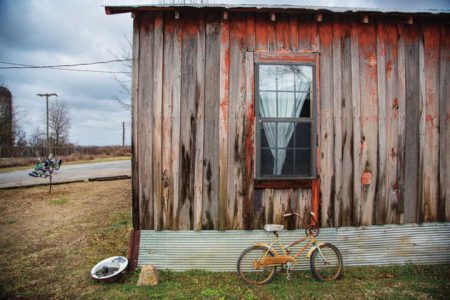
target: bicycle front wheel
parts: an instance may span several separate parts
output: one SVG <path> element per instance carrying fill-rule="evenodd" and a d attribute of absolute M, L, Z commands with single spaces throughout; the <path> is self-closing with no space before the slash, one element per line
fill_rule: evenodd
<path fill-rule="evenodd" d="M 238 260 L 237 265 L 237 269 L 238 273 L 242 279 L 248 283 L 253 284 L 259 285 L 267 283 L 271 280 L 274 275 L 276 267 L 274 266 L 263 266 L 255 269 L 255 262 L 261 259 L 265 254 L 272 256 L 274 255 L 270 250 L 267 254 L 268 249 L 268 248 L 260 246 L 252 246 L 243 251 Z"/>
<path fill-rule="evenodd" d="M 318 247 L 315 249 L 311 256 L 310 263 L 311 270 L 314 275 L 318 280 L 323 281 L 331 281 L 337 279 L 340 275 L 342 271 L 343 267 L 342 257 L 339 250 L 334 245 L 326 243 L 320 246 L 320 252 Z"/>

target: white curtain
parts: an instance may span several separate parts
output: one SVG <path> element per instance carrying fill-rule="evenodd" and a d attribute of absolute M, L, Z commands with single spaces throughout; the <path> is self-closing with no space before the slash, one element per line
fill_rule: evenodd
<path fill-rule="evenodd" d="M 294 132 L 295 126 L 295 122 L 278 122 L 278 127 L 276 122 L 263 122 L 264 131 L 274 159 L 273 174 L 276 175 L 281 175 L 286 157 L 286 149 L 279 149 L 277 154 L 275 148 L 286 148 L 290 141 Z M 298 118 L 302 110 L 308 92 L 297 93 L 297 100 L 294 99 L 294 93 L 282 92 L 278 92 L 278 118 Z M 262 118 L 272 117 L 276 117 L 277 108 L 276 93 L 274 92 L 260 92 L 260 113 Z M 310 81 L 300 81 L 299 91 L 308 91 L 310 86 Z M 276 140 L 278 136 L 278 141 Z"/>

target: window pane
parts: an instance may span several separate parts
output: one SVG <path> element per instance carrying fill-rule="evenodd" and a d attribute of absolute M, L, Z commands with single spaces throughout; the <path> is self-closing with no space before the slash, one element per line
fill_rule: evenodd
<path fill-rule="evenodd" d="M 259 65 L 259 90 L 275 90 L 276 88 L 276 81 L 275 70 L 276 66 L 272 65 Z"/>
<path fill-rule="evenodd" d="M 260 157 L 261 163 L 261 175 L 264 176 L 270 176 L 274 175 L 274 168 L 275 164 L 274 155 L 273 155 L 271 150 L 264 147 L 261 151 L 261 159 Z"/>
<path fill-rule="evenodd" d="M 310 90 L 310 86 L 313 81 L 312 78 L 312 67 L 310 66 L 297 66 L 296 71 L 296 90 L 299 91 L 308 91 Z"/>
<path fill-rule="evenodd" d="M 299 149 L 295 150 L 295 174 L 301 176 L 311 176 L 311 151 L 310 149 L 304 150 Z"/>
<path fill-rule="evenodd" d="M 299 115 L 299 117 L 309 118 L 313 115 L 311 115 L 312 108 L 310 98 L 310 94 L 308 93 L 296 93 L 296 104 L 301 111 Z"/>
<path fill-rule="evenodd" d="M 278 117 L 281 118 L 295 118 L 299 117 L 300 113 L 300 109 L 296 109 L 295 94 L 291 92 L 279 92 L 278 95 Z"/>
<path fill-rule="evenodd" d="M 276 70 L 277 82 L 278 90 L 289 91 L 294 91 L 295 85 L 295 71 L 298 66 L 292 65 L 279 65 L 281 66 L 276 66 Z"/>
<path fill-rule="evenodd" d="M 274 122 L 262 122 L 261 125 L 261 146 L 264 147 L 276 148 L 277 125 L 275 122 Z"/>
<path fill-rule="evenodd" d="M 297 123 L 295 131 L 295 143 L 294 147 L 297 148 L 310 148 L 311 146 L 311 123 Z"/>
<path fill-rule="evenodd" d="M 265 118 L 277 117 L 277 105 L 276 92 L 260 92 L 259 95 L 259 113 L 260 117 Z"/>
<path fill-rule="evenodd" d="M 278 122 L 277 133 L 277 142 L 276 147 L 279 148 L 287 148 L 290 143 L 291 139 L 293 139 L 293 136 L 296 122 Z"/>
<path fill-rule="evenodd" d="M 278 156 L 280 160 L 283 156 L 285 157 L 284 162 L 282 168 L 281 175 L 288 176 L 293 176 L 294 174 L 294 150 L 292 149 L 278 149 Z"/>

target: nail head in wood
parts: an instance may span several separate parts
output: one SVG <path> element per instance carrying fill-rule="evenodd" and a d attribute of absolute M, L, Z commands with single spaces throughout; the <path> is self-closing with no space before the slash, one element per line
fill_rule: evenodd
<path fill-rule="evenodd" d="M 362 15 L 361 22 L 367 24 L 369 23 L 369 16 L 368 15 L 364 15 L 363 17 Z"/>
<path fill-rule="evenodd" d="M 276 21 L 276 14 L 272 12 L 270 16 L 271 21 Z"/>
<path fill-rule="evenodd" d="M 322 22 L 323 18 L 323 15 L 320 13 L 319 13 L 315 15 L 315 20 L 318 22 Z"/>
<path fill-rule="evenodd" d="M 175 11 L 174 15 L 175 17 L 175 19 L 179 19 L 180 17 L 180 15 L 178 11 Z"/>
<path fill-rule="evenodd" d="M 412 16 L 408 16 L 406 20 L 406 24 L 412 25 L 414 22 L 414 20 Z"/>

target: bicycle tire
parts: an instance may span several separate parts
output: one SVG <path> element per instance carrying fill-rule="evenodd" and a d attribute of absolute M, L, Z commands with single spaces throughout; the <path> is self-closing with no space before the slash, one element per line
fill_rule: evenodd
<path fill-rule="evenodd" d="M 340 276 L 343 269 L 343 265 L 342 256 L 338 248 L 331 244 L 327 243 L 320 246 L 320 250 L 326 258 L 325 262 L 322 257 L 318 257 L 322 255 L 317 247 L 311 255 L 310 264 L 311 270 L 314 276 L 320 281 L 331 281 L 336 280 Z M 323 261 L 319 261 L 320 258 Z"/>
<path fill-rule="evenodd" d="M 251 246 L 243 251 L 240 256 L 237 262 L 237 271 L 239 275 L 245 282 L 256 285 L 260 285 L 265 284 L 271 281 L 275 273 L 276 267 L 274 266 L 269 266 L 262 269 L 264 270 L 255 270 L 253 267 L 253 260 L 259 258 L 267 252 L 268 248 L 261 246 Z M 274 256 L 273 252 L 269 252 L 268 255 Z M 251 274 L 255 274 L 257 276 L 251 276 Z"/>

